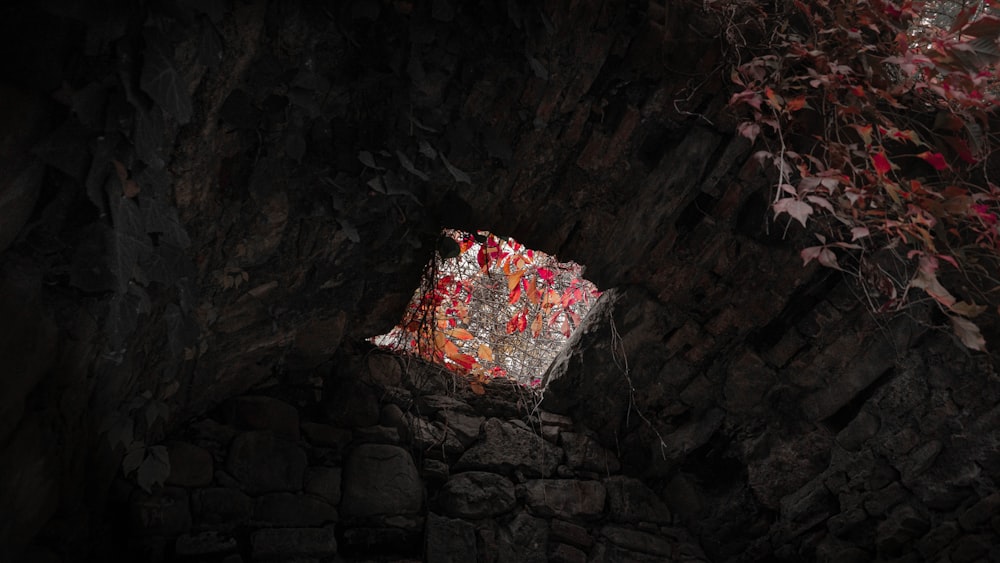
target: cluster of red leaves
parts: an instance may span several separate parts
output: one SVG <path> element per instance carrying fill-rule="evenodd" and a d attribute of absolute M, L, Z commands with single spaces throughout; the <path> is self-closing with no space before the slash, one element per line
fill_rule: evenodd
<path fill-rule="evenodd" d="M 1000 20 L 978 5 L 960 10 L 947 26 L 935 26 L 916 3 L 879 0 L 793 0 L 783 12 L 769 13 L 752 4 L 754 25 L 761 25 L 758 35 L 768 38 L 732 69 L 731 80 L 737 87 L 729 106 L 749 117 L 737 127 L 738 134 L 766 146 L 755 157 L 776 169 L 777 187 L 772 206 L 776 217 L 784 214 L 813 229 L 820 244 L 801 250 L 803 260 L 844 271 L 837 254 L 852 256 L 860 280 L 866 256 L 888 249 L 912 265 L 908 279 L 875 279 L 869 283 L 884 300 L 879 309 L 895 311 L 913 301 L 909 289 L 920 288 L 947 312 L 955 332 L 967 347 L 983 351 L 986 342 L 972 319 L 988 309 L 974 302 L 996 294 L 995 270 L 1000 261 L 1000 188 L 988 180 L 983 163 L 998 146 L 991 133 L 1000 99 L 996 62 L 1000 61 Z M 973 273 L 993 284 L 958 300 L 937 276 L 943 264 L 966 279 Z"/>
<path fill-rule="evenodd" d="M 515 376 L 533 382 L 538 379 L 534 374 L 510 374 L 494 350 L 497 334 L 490 334 L 494 326 L 502 328 L 524 346 L 537 339 L 552 340 L 555 335 L 568 338 L 599 293 L 593 285 L 579 277 L 582 268 L 572 263 L 559 263 L 514 241 L 483 232 L 476 236 L 455 231 L 445 231 L 458 245 L 458 255 L 449 258 L 447 262 L 439 257 L 427 274 L 424 287 L 410 304 L 404 320 L 392 332 L 387 347 L 396 351 L 408 353 L 445 366 L 457 373 L 468 375 L 474 393 L 484 393 L 483 385 L 493 378 Z M 482 310 L 489 310 L 493 316 L 499 310 L 507 317 L 484 322 Z"/>

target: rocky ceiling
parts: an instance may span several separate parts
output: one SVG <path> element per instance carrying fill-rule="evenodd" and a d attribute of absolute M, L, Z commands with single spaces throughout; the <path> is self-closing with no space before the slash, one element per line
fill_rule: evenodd
<path fill-rule="evenodd" d="M 620 444 L 625 468 L 670 494 L 697 486 L 718 503 L 696 532 L 721 557 L 734 536 L 743 548 L 767 534 L 749 526 L 764 512 L 790 511 L 781 533 L 804 534 L 836 495 L 832 482 L 855 483 L 866 494 L 863 472 L 888 464 L 915 506 L 947 515 L 996 490 L 1000 467 L 996 418 L 1000 387 L 989 356 L 966 354 L 948 336 L 926 328 L 929 312 L 888 319 L 869 315 L 850 284 L 830 272 L 802 266 L 795 244 L 805 233 L 769 222 L 765 177 L 725 110 L 728 95 L 718 32 L 696 5 L 663 6 L 638 2 L 575 1 L 480 3 L 357 0 L 335 3 L 245 1 L 47 2 L 2 7 L 2 153 L 6 173 L 0 182 L 0 308 L 4 313 L 0 386 L 0 545 L 18 546 L 53 516 L 100 504 L 119 463 L 104 433 L 118 413 L 163 404 L 170 423 L 152 429 L 149 440 L 266 380 L 292 381 L 331 370 L 367 348 L 363 340 L 394 325 L 434 247 L 439 228 L 487 229 L 587 266 L 587 277 L 618 294 L 611 313 L 568 352 L 546 399 L 548 408 L 587 421 L 605 444 Z M 858 423 L 860 412 L 882 424 Z"/>

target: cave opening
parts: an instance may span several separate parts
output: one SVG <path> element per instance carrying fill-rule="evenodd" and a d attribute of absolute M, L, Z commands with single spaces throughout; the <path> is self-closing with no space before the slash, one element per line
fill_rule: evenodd
<path fill-rule="evenodd" d="M 399 323 L 387 333 L 369 338 L 369 342 L 384 349 L 426 360 L 468 377 L 474 393 L 484 393 L 483 385 L 496 378 L 508 379 L 531 388 L 543 387 L 544 373 L 582 323 L 602 291 L 583 276 L 584 266 L 571 261 L 563 262 L 554 256 L 527 247 L 510 237 L 499 236 L 487 231 L 467 232 L 445 228 L 438 238 L 434 256 L 425 267 L 422 278 Z"/>

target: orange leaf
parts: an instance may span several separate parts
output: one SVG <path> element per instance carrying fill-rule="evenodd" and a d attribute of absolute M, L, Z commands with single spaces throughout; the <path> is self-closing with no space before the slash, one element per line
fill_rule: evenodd
<path fill-rule="evenodd" d="M 781 110 L 784 102 L 783 98 L 779 95 L 775 93 L 773 89 L 769 87 L 765 87 L 765 94 L 770 104 L 776 109 Z"/>
<path fill-rule="evenodd" d="M 539 312 L 531 324 L 531 331 L 532 337 L 538 337 L 542 329 L 544 322 L 541 314 Z"/>
<path fill-rule="evenodd" d="M 872 142 L 872 137 L 873 127 L 871 124 L 865 125 L 852 124 L 851 127 L 855 129 L 861 137 L 864 142 L 865 146 L 870 146 Z"/>
<path fill-rule="evenodd" d="M 456 328 L 448 331 L 448 335 L 461 340 L 470 340 L 475 337 L 468 331 L 464 329 L 460 328 Z"/>
<path fill-rule="evenodd" d="M 804 95 L 792 99 L 787 101 L 786 109 L 791 113 L 800 110 L 804 107 L 806 107 L 806 99 Z"/>
<path fill-rule="evenodd" d="M 470 387 L 475 394 L 480 395 L 485 395 L 485 390 L 483 386 L 480 382 L 476 381 L 470 381 Z"/>
<path fill-rule="evenodd" d="M 485 361 L 493 361 L 493 356 L 492 352 L 490 348 L 486 343 L 479 344 L 478 353 L 480 360 Z"/>
<path fill-rule="evenodd" d="M 526 293 L 529 300 L 533 305 L 539 304 L 540 300 L 540 293 L 537 288 L 537 284 L 536 279 L 532 277 L 526 281 Z"/>
<path fill-rule="evenodd" d="M 512 291 L 517 286 L 525 272 L 524 268 L 512 273 L 507 277 L 508 289 Z"/>
<path fill-rule="evenodd" d="M 570 338 L 572 331 L 567 318 L 565 316 L 561 327 L 561 332 L 565 337 Z"/>
<path fill-rule="evenodd" d="M 435 331 L 434 336 L 434 346 L 437 351 L 444 351 L 448 342 L 445 336 L 442 332 Z"/>

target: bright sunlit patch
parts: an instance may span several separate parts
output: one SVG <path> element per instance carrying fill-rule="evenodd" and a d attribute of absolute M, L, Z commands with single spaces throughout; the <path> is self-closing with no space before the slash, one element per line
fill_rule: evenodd
<path fill-rule="evenodd" d="M 499 237 L 483 230 L 474 234 L 445 229 L 440 237 L 435 259 L 426 267 L 424 277 L 399 324 L 386 334 L 370 338 L 371 342 L 383 348 L 419 357 L 442 365 L 458 373 L 469 375 L 472 390 L 483 393 L 483 384 L 496 377 L 508 378 L 533 387 L 540 386 L 544 372 L 585 316 L 600 293 L 595 285 L 582 277 L 583 267 L 573 262 L 559 262 L 555 257 L 527 248 L 513 239 Z"/>

